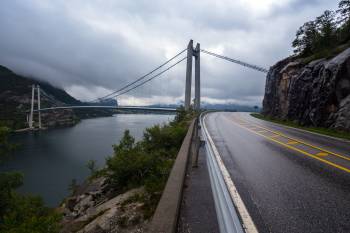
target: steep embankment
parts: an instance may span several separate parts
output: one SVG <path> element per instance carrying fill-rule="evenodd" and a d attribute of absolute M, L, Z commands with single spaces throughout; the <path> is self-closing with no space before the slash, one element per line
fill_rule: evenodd
<path fill-rule="evenodd" d="M 302 60 L 292 57 L 286 59 L 279 62 L 271 68 L 267 76 L 263 106 L 263 114 L 268 116 L 295 121 L 302 125 L 309 125 L 333 128 L 346 131 L 350 131 L 350 48 L 331 59 L 322 59 L 303 64 Z"/>

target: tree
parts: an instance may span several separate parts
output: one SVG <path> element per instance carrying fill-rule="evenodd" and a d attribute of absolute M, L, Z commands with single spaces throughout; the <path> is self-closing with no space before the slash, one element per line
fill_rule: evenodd
<path fill-rule="evenodd" d="M 337 12 L 342 16 L 342 21 L 349 21 L 350 19 L 350 0 L 342 0 L 339 4 L 339 8 Z"/>
<path fill-rule="evenodd" d="M 337 28 L 336 27 L 335 12 L 327 10 L 321 16 L 317 17 L 315 22 L 317 30 L 319 31 L 319 37 L 316 41 L 318 50 L 319 49 L 328 48 L 337 43 L 336 32 Z"/>
<path fill-rule="evenodd" d="M 68 187 L 68 189 L 71 193 L 73 196 L 79 187 L 78 183 L 76 179 L 72 179 Z"/>
<path fill-rule="evenodd" d="M 96 171 L 96 161 L 94 160 L 89 160 L 86 165 L 87 167 L 90 171 L 91 175 L 93 175 Z"/>
<path fill-rule="evenodd" d="M 339 22 L 343 24 L 339 31 L 340 37 L 341 42 L 345 42 L 350 40 L 350 0 L 344 0 L 339 3 L 339 8 L 337 12 L 340 14 L 340 18 Z"/>
<path fill-rule="evenodd" d="M 311 21 L 306 23 L 301 27 L 299 28 L 296 34 L 296 38 L 293 42 L 292 45 L 294 48 L 294 52 L 299 55 L 306 56 L 311 54 L 315 51 L 316 47 L 316 42 L 319 35 L 316 25 L 314 21 Z"/>

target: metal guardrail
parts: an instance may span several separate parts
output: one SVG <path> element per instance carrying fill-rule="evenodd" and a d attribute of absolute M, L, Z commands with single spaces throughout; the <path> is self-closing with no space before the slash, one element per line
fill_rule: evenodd
<path fill-rule="evenodd" d="M 256 233 L 258 232 L 248 212 L 235 187 L 226 168 L 223 163 L 211 137 L 206 127 L 205 121 L 206 113 L 202 113 L 200 117 L 200 121 L 202 132 L 202 136 L 205 141 L 205 146 L 207 154 L 207 163 L 212 190 L 213 193 L 219 228 L 221 233 Z"/>

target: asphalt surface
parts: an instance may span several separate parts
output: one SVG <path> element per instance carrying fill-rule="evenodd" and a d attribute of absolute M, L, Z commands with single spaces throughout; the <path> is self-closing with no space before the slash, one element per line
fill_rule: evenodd
<path fill-rule="evenodd" d="M 205 120 L 209 132 L 239 193 L 259 231 L 260 232 L 299 232 L 329 232 L 333 233 L 350 232 L 350 141 L 343 141 L 315 134 L 278 125 L 251 117 L 248 113 L 209 113 Z"/>
<path fill-rule="evenodd" d="M 183 193 L 177 232 L 180 233 L 219 233 L 219 228 L 217 220 L 213 197 L 208 170 L 206 163 L 206 153 L 204 148 L 202 145 L 199 150 L 198 159 L 198 167 L 192 167 L 192 155 L 190 158 L 186 176 L 185 185 Z"/>

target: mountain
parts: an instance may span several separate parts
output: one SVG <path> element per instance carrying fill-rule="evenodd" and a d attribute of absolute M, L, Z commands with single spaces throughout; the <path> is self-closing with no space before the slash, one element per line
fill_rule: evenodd
<path fill-rule="evenodd" d="M 323 58 L 305 63 L 302 58 L 294 57 L 290 57 L 279 62 L 271 68 L 267 76 L 264 100 L 263 103 L 263 114 L 277 118 L 295 121 L 302 125 L 309 126 L 318 126 L 332 128 L 345 131 L 350 131 L 350 48 L 349 48 L 330 58 Z"/>
<path fill-rule="evenodd" d="M 31 78 L 24 77 L 16 74 L 7 68 L 0 65 L 0 94 L 9 93 L 13 93 L 19 95 L 31 95 L 31 87 L 34 83 L 34 85 L 40 85 L 41 89 L 42 89 L 48 94 L 54 96 L 57 101 L 67 104 L 81 104 L 81 102 L 68 94 L 63 90 L 55 87 L 45 82 L 36 80 Z"/>
<path fill-rule="evenodd" d="M 13 129 L 27 128 L 27 114 L 30 109 L 32 92 L 32 85 L 39 85 L 41 90 L 41 108 L 56 106 L 75 105 L 88 105 L 76 99 L 60 88 L 55 87 L 48 83 L 16 74 L 9 69 L 3 66 L 0 66 L 0 124 L 5 125 Z M 75 110 L 68 109 L 64 110 L 57 110 L 45 112 L 42 113 L 42 121 L 44 126 L 49 127 L 66 126 L 75 124 L 81 118 L 100 116 L 110 115 L 112 114 L 110 110 L 93 110 L 89 109 L 81 110 Z M 35 93 L 35 109 L 37 106 L 37 102 L 36 98 L 37 93 Z M 35 115 L 34 120 L 38 118 Z"/>

